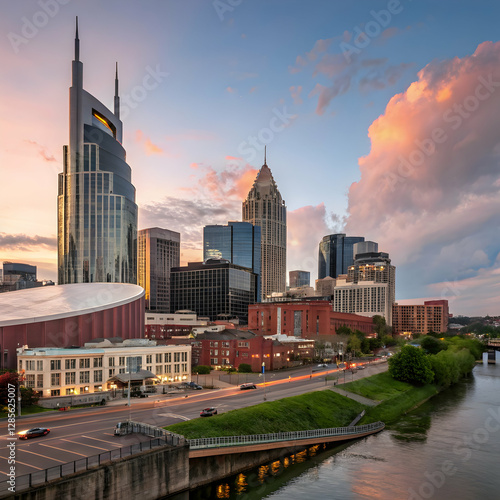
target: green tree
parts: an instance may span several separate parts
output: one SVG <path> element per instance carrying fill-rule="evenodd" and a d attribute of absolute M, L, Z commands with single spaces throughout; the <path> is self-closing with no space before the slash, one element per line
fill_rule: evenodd
<path fill-rule="evenodd" d="M 441 351 L 448 349 L 448 343 L 444 341 L 438 339 L 432 336 L 426 336 L 421 339 L 420 345 L 427 353 L 432 354 L 437 354 Z"/>
<path fill-rule="evenodd" d="M 386 333 L 386 321 L 384 317 L 380 315 L 374 315 L 372 319 L 374 325 L 374 329 L 377 334 L 377 338 L 382 338 Z"/>
<path fill-rule="evenodd" d="M 361 349 L 361 342 L 357 335 L 354 334 L 350 335 L 349 340 L 347 346 L 347 351 L 353 353 L 353 356 L 356 356 L 356 353 L 359 353 Z"/>
<path fill-rule="evenodd" d="M 337 327 L 336 334 L 339 335 L 345 335 L 349 336 L 353 334 L 353 332 L 350 328 L 345 325 L 343 325 L 338 328 Z"/>
<path fill-rule="evenodd" d="M 410 383 L 414 385 L 423 385 L 433 382 L 434 376 L 429 359 L 425 354 L 421 348 L 414 347 L 410 345 L 402 346 L 401 351 L 389 359 L 389 373 L 394 379 Z"/>
<path fill-rule="evenodd" d="M 238 372 L 243 373 L 251 373 L 252 371 L 251 367 L 250 365 L 245 363 L 241 363 L 238 368 Z"/>

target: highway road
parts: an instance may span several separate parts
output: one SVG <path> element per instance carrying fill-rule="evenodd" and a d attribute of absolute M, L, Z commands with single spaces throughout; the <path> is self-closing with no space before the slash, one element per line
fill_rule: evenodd
<path fill-rule="evenodd" d="M 51 432 L 47 436 L 25 440 L 15 440 L 16 476 L 38 471 L 141 442 L 151 440 L 148 436 L 137 434 L 116 437 L 113 433 L 116 422 L 129 419 L 162 427 L 184 420 L 199 418 L 200 411 L 206 407 L 216 407 L 219 414 L 232 410 L 282 398 L 322 389 L 334 382 L 325 378 L 335 373 L 334 365 L 328 368 L 302 367 L 292 372 L 266 374 L 266 385 L 258 384 L 257 389 L 241 391 L 238 387 L 198 391 L 190 390 L 178 395 L 162 395 L 141 399 L 132 399 L 130 408 L 126 404 L 126 399 L 114 401 L 103 407 L 73 409 L 68 412 L 46 412 L 16 419 L 16 432 L 34 427 L 49 427 Z M 0 424 L 0 481 L 7 479 L 9 453 L 6 418 Z M 387 370 L 387 363 L 376 365 L 367 365 L 367 368 L 356 373 L 346 372 L 346 382 Z M 341 372 L 339 382 L 344 380 Z"/>

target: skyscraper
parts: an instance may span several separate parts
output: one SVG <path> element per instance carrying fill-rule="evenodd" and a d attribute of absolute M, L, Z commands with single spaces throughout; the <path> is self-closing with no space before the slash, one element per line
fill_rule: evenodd
<path fill-rule="evenodd" d="M 180 234 L 176 232 L 155 227 L 138 231 L 138 269 L 137 274 L 138 280 L 137 284 L 141 286 L 145 289 L 146 310 L 152 312 L 170 313 L 170 278 L 171 268 L 180 266 Z"/>
<path fill-rule="evenodd" d="M 289 284 L 290 288 L 294 288 L 304 286 L 310 286 L 310 272 L 306 271 L 298 270 L 289 271 Z"/>
<path fill-rule="evenodd" d="M 269 168 L 266 163 L 266 154 L 264 162 L 248 195 L 242 206 L 242 220 L 261 227 L 261 295 L 263 299 L 275 292 L 286 292 L 286 207 Z"/>
<path fill-rule="evenodd" d="M 342 233 L 324 236 L 319 245 L 318 268 L 318 279 L 322 279 L 328 276 L 335 278 L 342 274 L 347 274 L 348 267 L 352 265 L 354 261 L 353 248 L 354 244 L 364 241 L 364 237 L 347 237 L 346 234 Z"/>
<path fill-rule="evenodd" d="M 122 123 L 119 118 L 118 74 L 116 67 L 115 84 L 114 113 L 83 88 L 83 65 L 79 58 L 78 20 L 77 19 L 75 45 L 75 58 L 72 63 L 72 85 L 70 89 L 69 133 L 69 145 L 64 147 L 64 157 L 63 172 L 58 175 L 58 284 L 89 282 L 109 282 L 136 283 L 137 261 L 137 206 L 135 202 L 135 189 L 131 182 L 131 168 L 125 161 L 126 153 L 122 145 Z"/>
<path fill-rule="evenodd" d="M 221 225 L 209 225 L 204 227 L 203 234 L 203 260 L 214 259 L 224 259 L 233 264 L 251 269 L 257 276 L 257 296 L 260 301 L 261 247 L 261 230 L 260 226 L 255 226 L 248 222 L 239 222 L 229 221 L 227 226 Z"/>

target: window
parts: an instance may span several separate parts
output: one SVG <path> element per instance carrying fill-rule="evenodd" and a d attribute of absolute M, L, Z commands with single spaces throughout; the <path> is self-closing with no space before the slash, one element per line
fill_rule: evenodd
<path fill-rule="evenodd" d="M 119 368 L 119 374 L 121 374 L 125 373 L 125 368 Z"/>
<path fill-rule="evenodd" d="M 180 366 L 179 364 L 175 364 L 174 367 L 174 372 L 176 373 L 180 373 Z"/>
<path fill-rule="evenodd" d="M 51 390 L 51 396 L 60 396 L 60 390 L 58 389 L 56 390 Z"/>
<path fill-rule="evenodd" d="M 82 368 L 89 368 L 90 366 L 90 358 L 83 358 L 79 360 L 79 367 Z"/>
<path fill-rule="evenodd" d="M 115 373 L 115 369 L 109 369 L 109 377 L 113 377 Z"/>
<path fill-rule="evenodd" d="M 210 364 L 212 365 L 216 365 L 218 364 L 218 360 L 217 358 L 213 358 L 210 360 Z"/>
<path fill-rule="evenodd" d="M 54 386 L 60 386 L 60 373 L 52 373 L 51 376 L 51 385 Z"/>
<path fill-rule="evenodd" d="M 35 361 L 33 360 L 27 360 L 26 363 L 26 370 L 35 370 Z"/>
<path fill-rule="evenodd" d="M 119 358 L 119 366 L 124 366 L 125 364 L 125 358 L 126 357 L 122 356 L 120 357 Z"/>
<path fill-rule="evenodd" d="M 146 358 L 146 363 L 151 364 L 152 362 L 152 355 L 147 355 Z"/>
<path fill-rule="evenodd" d="M 65 384 L 68 385 L 75 384 L 76 382 L 76 373 L 74 372 L 67 372 L 65 375 Z"/>
<path fill-rule="evenodd" d="M 65 362 L 65 369 L 67 370 L 72 369 L 76 369 L 76 359 L 66 359 Z"/>
<path fill-rule="evenodd" d="M 23 370 L 22 369 L 22 360 L 20 360 L 19 363 L 19 371 Z"/>
<path fill-rule="evenodd" d="M 174 362 L 179 362 L 180 360 L 180 354 L 182 353 L 178 352 L 175 352 L 174 355 Z"/>
<path fill-rule="evenodd" d="M 170 365 L 166 365 L 166 374 L 171 374 L 172 372 L 171 368 L 173 367 Z"/>
<path fill-rule="evenodd" d="M 89 383 L 90 379 L 90 372 L 88 371 L 84 371 L 80 372 L 80 384 L 87 383 Z"/>
<path fill-rule="evenodd" d="M 171 358 L 171 353 L 165 353 L 165 361 L 166 363 L 170 363 L 172 361 Z"/>
<path fill-rule="evenodd" d="M 102 390 L 102 385 L 95 385 L 94 388 L 94 392 L 102 392 L 103 388 Z"/>
<path fill-rule="evenodd" d="M 111 367 L 115 366 L 115 358 L 113 357 L 109 357 L 109 366 Z"/>
<path fill-rule="evenodd" d="M 51 365 L 51 371 L 60 370 L 61 370 L 61 360 L 52 360 L 50 361 Z M 53 383 L 52 385 L 54 385 Z"/>
<path fill-rule="evenodd" d="M 158 354 L 157 352 L 156 357 L 156 363 L 162 363 L 162 357 L 163 357 L 161 353 Z"/>
<path fill-rule="evenodd" d="M 102 374 L 102 370 L 94 370 L 94 382 L 102 382 L 103 378 Z"/>
<path fill-rule="evenodd" d="M 73 388 L 67 388 L 66 391 L 66 395 L 73 395 L 75 393 L 75 389 Z"/>
<path fill-rule="evenodd" d="M 248 348 L 249 346 L 249 342 L 238 342 L 238 347 L 244 347 Z"/>
<path fill-rule="evenodd" d="M 93 364 L 94 368 L 98 367 L 102 367 L 103 366 L 102 364 L 103 360 L 102 357 L 98 357 L 100 358 L 94 358 L 93 360 Z"/>
<path fill-rule="evenodd" d="M 146 370 L 151 371 L 152 371 L 152 367 L 153 366 L 149 365 L 147 367 L 146 365 Z"/>
<path fill-rule="evenodd" d="M 43 360 L 37 360 L 37 371 L 43 371 Z"/>
<path fill-rule="evenodd" d="M 41 388 L 43 388 L 43 374 L 37 374 L 37 383 L 36 387 Z"/>
<path fill-rule="evenodd" d="M 187 352 L 182 352 L 182 361 L 187 361 Z"/>
<path fill-rule="evenodd" d="M 155 370 L 156 375 L 159 375 L 163 373 L 162 370 L 163 367 L 161 365 L 157 365 L 156 368 L 156 372 Z"/>
<path fill-rule="evenodd" d="M 28 388 L 34 388 L 35 386 L 35 375 L 33 374 L 28 374 L 26 375 L 25 386 Z M 33 362 L 34 364 L 34 361 Z"/>

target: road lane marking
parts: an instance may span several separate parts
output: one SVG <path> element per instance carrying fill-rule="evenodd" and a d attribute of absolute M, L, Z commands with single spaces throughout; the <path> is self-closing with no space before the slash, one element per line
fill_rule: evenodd
<path fill-rule="evenodd" d="M 43 455 L 42 454 L 31 451 L 24 449 L 21 451 L 24 453 L 30 453 L 37 456 L 51 460 L 63 463 L 68 463 L 65 461 L 59 460 L 54 458 Z"/>
<path fill-rule="evenodd" d="M 160 413 L 162 414 L 158 414 L 158 416 L 165 417 L 177 418 L 186 421 L 190 420 L 190 419 L 181 415 L 176 414 L 172 413 Z"/>
<path fill-rule="evenodd" d="M 98 449 L 102 451 L 112 451 L 107 449 L 94 446 L 79 442 L 72 441 L 68 439 L 61 439 L 64 441 L 69 442 L 75 444 L 84 446 Z"/>
<path fill-rule="evenodd" d="M 66 453 L 79 455 L 83 457 L 87 457 L 89 455 L 86 455 L 72 451 L 67 450 L 65 449 L 59 448 L 45 444 L 40 443 L 41 446 L 45 446 L 51 448 L 52 448 L 61 452 Z"/>

